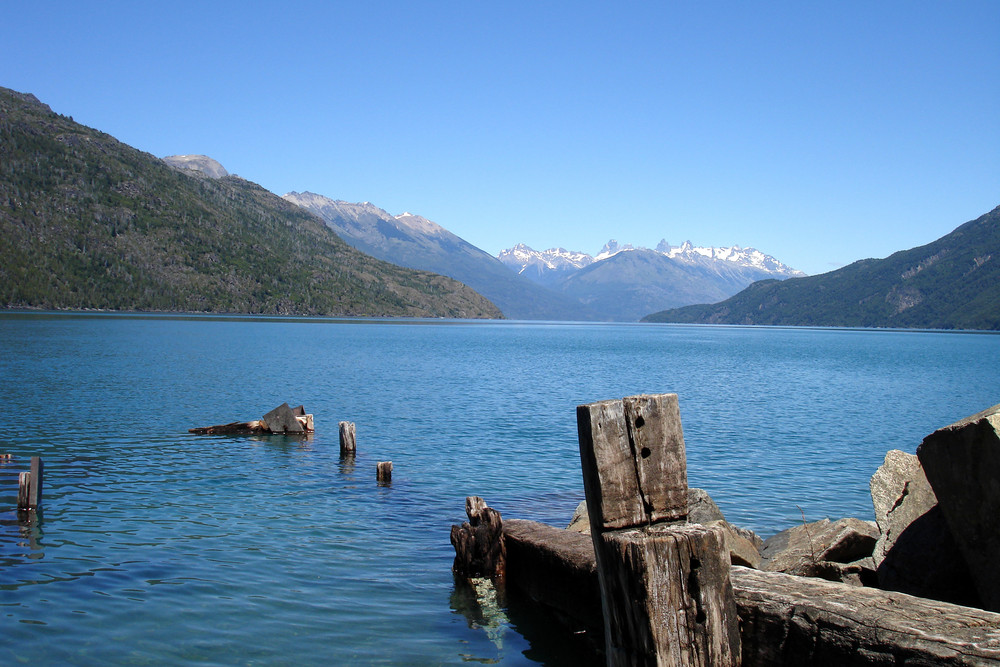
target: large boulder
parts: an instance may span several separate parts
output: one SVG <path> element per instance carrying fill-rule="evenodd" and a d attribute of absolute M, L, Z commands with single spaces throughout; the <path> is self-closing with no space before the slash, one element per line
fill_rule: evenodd
<path fill-rule="evenodd" d="M 876 521 L 880 534 L 872 554 L 879 588 L 975 607 L 979 604 L 970 575 L 917 457 L 898 450 L 891 450 L 886 455 L 885 460 L 870 480 L 870 485 Z"/>
<path fill-rule="evenodd" d="M 762 570 L 816 577 L 858 585 L 867 584 L 873 580 L 873 564 L 870 558 L 878 536 L 878 527 L 872 523 L 853 518 L 844 518 L 833 522 L 828 519 L 797 525 L 779 533 L 764 541 L 762 550 Z"/>
<path fill-rule="evenodd" d="M 917 450 L 917 455 L 936 496 L 943 515 L 967 564 L 984 608 L 1000 612 L 1000 578 L 996 571 L 1000 556 L 1000 448 L 1000 404 L 989 409 L 938 430 L 926 437 Z"/>

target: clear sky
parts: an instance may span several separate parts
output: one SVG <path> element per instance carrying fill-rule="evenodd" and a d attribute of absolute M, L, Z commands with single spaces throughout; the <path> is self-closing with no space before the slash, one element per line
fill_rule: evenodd
<path fill-rule="evenodd" d="M 608 238 L 652 248 L 662 237 L 674 244 L 753 246 L 811 274 L 929 242 L 1000 204 L 1000 1 L 974 2 L 544 2 L 377 2 L 54 2 L 31 0 L 0 4 L 0 86 L 33 93 L 57 111 L 154 155 L 205 154 L 276 193 L 307 190 L 347 201 L 370 201 L 394 214 L 408 211 L 428 217 L 492 254 L 522 241 L 537 249 L 559 246 L 595 254 Z"/>

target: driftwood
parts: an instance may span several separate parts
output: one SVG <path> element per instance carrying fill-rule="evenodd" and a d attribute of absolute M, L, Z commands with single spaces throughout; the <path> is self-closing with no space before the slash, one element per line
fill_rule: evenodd
<path fill-rule="evenodd" d="M 739 618 L 743 666 L 853 665 L 1000 665 L 1000 614 L 898 593 L 734 566 L 729 570 Z M 592 628 L 602 622 L 596 561 L 588 536 L 535 522 L 510 519 L 503 524 L 508 553 L 508 585 L 517 588 L 582 628 Z"/>
<path fill-rule="evenodd" d="M 312 414 L 307 414 L 301 405 L 295 408 L 290 408 L 286 402 L 264 415 L 263 419 L 245 422 L 233 422 L 219 425 L 189 429 L 189 433 L 200 435 L 241 435 L 290 433 L 291 434 L 302 434 L 314 432 L 314 420 Z"/>
<path fill-rule="evenodd" d="M 729 554 L 722 528 L 686 523 L 688 496 L 684 443 L 676 394 L 634 396 L 577 407 L 581 460 L 603 608 L 606 653 L 609 665 L 692 665 L 720 667 L 740 664 L 740 639 L 735 603 L 729 576 Z"/>

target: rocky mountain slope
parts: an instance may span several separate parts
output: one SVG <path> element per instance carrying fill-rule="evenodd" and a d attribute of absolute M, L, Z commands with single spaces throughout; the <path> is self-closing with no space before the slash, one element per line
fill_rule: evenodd
<path fill-rule="evenodd" d="M 285 199 L 319 216 L 331 229 L 352 246 L 375 257 L 403 266 L 440 273 L 465 283 L 488 298 L 500 308 L 507 317 L 514 319 L 554 319 L 567 320 L 594 319 L 595 315 L 585 306 L 563 295 L 555 293 L 511 272 L 495 258 L 426 218 L 408 213 L 395 216 L 369 202 L 351 203 L 308 192 L 284 194 Z"/>
<path fill-rule="evenodd" d="M 923 246 L 898 252 L 885 259 L 864 259 L 830 273 L 784 281 L 767 280 L 756 283 L 729 299 L 712 305 L 695 305 L 648 315 L 643 321 L 779 325 L 923 328 L 1000 330 L 1000 206 L 980 217 L 964 224 L 938 240 Z"/>
<path fill-rule="evenodd" d="M 443 276 L 401 268 L 362 254 L 344 243 L 318 218 L 250 182 L 233 176 L 210 177 L 202 170 L 180 169 L 55 113 L 32 96 L 0 88 L 0 306 L 11 308 L 86 309 L 290 314 L 457 317 L 500 317 L 495 306 L 466 286 Z"/>

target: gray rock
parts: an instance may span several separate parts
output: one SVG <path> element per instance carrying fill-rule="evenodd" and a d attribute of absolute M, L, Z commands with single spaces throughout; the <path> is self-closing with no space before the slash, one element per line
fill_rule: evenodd
<path fill-rule="evenodd" d="M 749 533 L 755 537 L 757 536 L 751 531 L 736 528 L 723 519 L 707 522 L 705 526 L 718 526 L 723 528 L 726 547 L 730 554 L 730 561 L 732 565 L 737 565 L 759 569 L 761 561 L 761 554 L 755 541 L 744 534 Z"/>
<path fill-rule="evenodd" d="M 986 609 L 1000 611 L 1000 578 L 995 570 L 1000 558 L 1000 441 L 1000 404 L 938 430 L 926 437 L 916 451 L 936 498 L 974 581 L 981 601 Z"/>
<path fill-rule="evenodd" d="M 570 524 L 567 526 L 567 530 L 582 533 L 589 534 L 590 530 L 589 515 L 587 509 L 586 500 L 580 502 L 573 514 Z"/>
<path fill-rule="evenodd" d="M 266 423 L 268 429 L 273 433 L 302 433 L 304 429 L 297 419 L 294 413 L 287 403 L 284 403 L 263 416 L 262 421 Z"/>
<path fill-rule="evenodd" d="M 762 551 L 762 570 L 788 572 L 825 561 L 845 564 L 871 556 L 878 534 L 878 528 L 874 523 L 852 518 L 844 518 L 833 522 L 827 519 L 791 527 L 764 541 Z"/>
<path fill-rule="evenodd" d="M 162 158 L 164 162 L 175 168 L 180 169 L 193 171 L 201 173 L 210 178 L 216 179 L 224 177 L 229 175 L 226 169 L 217 161 L 209 157 L 202 155 L 175 155 Z"/>
<path fill-rule="evenodd" d="M 873 554 L 875 566 L 880 565 L 900 534 L 915 520 L 930 510 L 938 503 L 917 457 L 898 450 L 890 450 L 886 455 L 883 465 L 879 467 L 870 480 L 870 486 L 876 522 L 880 532 Z"/>
<path fill-rule="evenodd" d="M 979 604 L 968 569 L 962 559 L 956 542 L 937 504 L 937 500 L 917 457 L 898 450 L 891 450 L 886 454 L 885 461 L 871 478 L 870 485 L 876 519 L 880 532 L 873 554 L 877 584 L 880 588 L 968 606 L 975 606 Z"/>
<path fill-rule="evenodd" d="M 688 492 L 688 515 L 687 519 L 688 523 L 696 523 L 707 525 L 715 521 L 724 520 L 724 515 L 710 496 L 706 491 L 702 489 L 689 487 Z"/>

